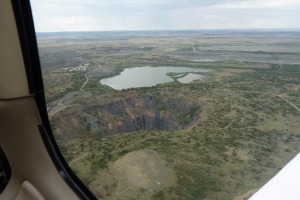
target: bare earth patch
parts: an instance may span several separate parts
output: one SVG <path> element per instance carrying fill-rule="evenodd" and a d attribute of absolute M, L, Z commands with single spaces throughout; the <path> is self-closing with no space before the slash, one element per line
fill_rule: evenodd
<path fill-rule="evenodd" d="M 140 197 L 137 199 L 150 199 L 153 194 L 158 191 L 164 188 L 169 187 L 176 184 L 176 179 L 175 174 L 172 169 L 167 167 L 167 163 L 156 151 L 149 149 L 144 149 L 126 154 L 126 155 L 112 163 L 110 163 L 107 169 L 99 170 L 97 175 L 97 179 L 91 184 L 94 192 L 100 196 L 110 199 L 128 198 L 130 199 Z M 95 184 L 101 182 L 103 183 L 101 185 Z"/>

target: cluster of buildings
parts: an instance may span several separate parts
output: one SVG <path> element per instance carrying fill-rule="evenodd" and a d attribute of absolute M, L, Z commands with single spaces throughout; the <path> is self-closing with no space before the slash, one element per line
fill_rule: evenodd
<path fill-rule="evenodd" d="M 70 72 L 82 72 L 86 71 L 88 67 L 88 66 L 91 64 L 87 63 L 86 64 L 71 68 L 69 71 Z"/>

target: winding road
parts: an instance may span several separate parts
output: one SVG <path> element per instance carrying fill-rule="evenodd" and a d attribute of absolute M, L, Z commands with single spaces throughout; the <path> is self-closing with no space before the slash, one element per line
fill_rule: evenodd
<path fill-rule="evenodd" d="M 283 95 L 284 94 L 279 94 L 281 95 L 275 95 L 278 97 L 282 98 L 284 100 L 293 107 L 297 110 L 298 110 L 299 113 L 300 111 L 300 110 L 297 106 L 286 99 Z"/>
<path fill-rule="evenodd" d="M 93 153 L 84 153 L 84 155 L 82 155 L 82 156 L 77 158 L 73 160 L 68 163 L 69 165 L 78 161 L 82 159 L 91 154 Z"/>
<path fill-rule="evenodd" d="M 78 90 L 83 91 L 83 87 L 86 85 L 89 80 L 88 76 L 86 75 L 88 74 L 83 75 L 85 76 L 86 80 L 80 88 L 80 89 Z"/>

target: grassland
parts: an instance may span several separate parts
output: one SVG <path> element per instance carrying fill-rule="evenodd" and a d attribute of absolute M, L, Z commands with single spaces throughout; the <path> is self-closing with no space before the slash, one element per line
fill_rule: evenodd
<path fill-rule="evenodd" d="M 91 36 L 76 34 L 70 36 L 40 37 L 39 42 L 49 110 L 53 111 L 52 121 L 59 146 L 70 166 L 99 199 L 226 199 L 243 198 L 243 194 L 258 189 L 280 170 L 284 165 L 300 151 L 300 113 L 298 109 L 300 104 L 300 49 L 299 42 L 300 33 L 289 32 L 267 33 L 235 33 L 165 32 L 153 33 L 133 33 L 95 34 Z M 84 109 L 91 106 L 108 104 L 121 101 L 133 94 L 138 97 L 150 97 L 163 99 L 154 107 L 164 114 L 171 99 L 186 99 L 196 104 L 201 117 L 200 123 L 193 127 L 167 131 L 157 130 L 141 130 L 119 134 L 103 135 L 100 130 L 93 133 L 93 129 L 106 127 L 113 119 L 116 127 L 120 120 L 135 114 L 129 112 L 104 118 L 97 115 L 108 115 L 102 112 L 91 114 Z M 101 78 L 118 74 L 123 68 L 149 66 L 181 66 L 209 68 L 214 70 L 205 74 L 204 80 L 187 84 L 176 82 L 158 85 L 153 87 L 116 91 L 99 83 Z M 68 121 L 66 115 L 71 111 L 81 118 L 70 120 L 74 125 L 80 127 L 77 131 L 66 125 Z M 86 71 L 70 72 L 71 68 L 88 62 L 90 67 Z M 190 123 L 192 114 L 186 114 L 178 117 L 179 123 Z M 94 119 L 100 123 L 92 123 Z M 55 123 L 60 120 L 65 123 Z"/>

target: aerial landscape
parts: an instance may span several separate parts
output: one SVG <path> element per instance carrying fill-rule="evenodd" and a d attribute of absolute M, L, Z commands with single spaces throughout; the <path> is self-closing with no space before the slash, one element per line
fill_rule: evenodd
<path fill-rule="evenodd" d="M 247 199 L 268 181 L 300 151 L 300 30 L 244 30 L 125 31 L 65 32 L 37 33 L 37 37 L 49 117 L 56 140 L 68 164 L 98 199 L 197 199 L 212 200 L 227 199 L 240 200 Z"/>

